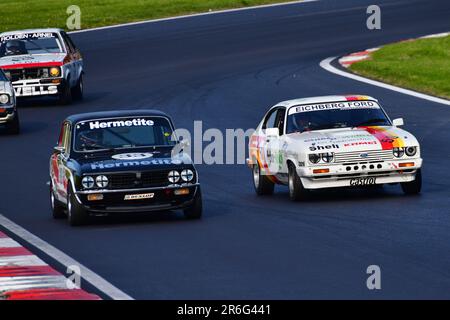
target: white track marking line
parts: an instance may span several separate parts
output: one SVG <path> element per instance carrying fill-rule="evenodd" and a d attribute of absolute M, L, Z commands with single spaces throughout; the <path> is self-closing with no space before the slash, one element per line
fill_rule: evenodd
<path fill-rule="evenodd" d="M 450 101 L 445 99 L 421 93 L 411 90 L 399 87 L 381 82 L 340 70 L 331 65 L 332 61 L 338 57 L 330 57 L 325 59 L 320 62 L 320 67 L 332 73 L 345 77 L 358 81 L 370 84 L 376 86 L 391 90 L 418 98 L 430 101 L 437 103 L 446 105 L 450 105 Z"/>
<path fill-rule="evenodd" d="M 11 267 L 28 266 L 46 266 L 47 264 L 36 256 L 32 255 L 27 255 L 25 256 L 6 256 L 0 257 L 0 267 L 11 266 Z"/>
<path fill-rule="evenodd" d="M 67 289 L 67 279 L 63 276 L 24 276 L 22 277 L 0 277 L 0 292 L 10 291 L 25 290 L 30 290 L 38 288 L 50 288 Z"/>
<path fill-rule="evenodd" d="M 133 298 L 122 291 L 83 265 L 48 243 L 26 230 L 0 214 L 0 225 L 1 225 L 17 236 L 40 250 L 66 267 L 71 266 L 78 266 L 81 271 L 81 277 L 86 281 L 108 296 L 115 300 L 133 300 Z"/>
<path fill-rule="evenodd" d="M 8 238 L 0 238 L 0 248 L 12 248 L 21 247 L 21 245 L 12 239 Z"/>
<path fill-rule="evenodd" d="M 144 24 L 161 22 L 189 18 L 194 17 L 198 17 L 217 14 L 221 14 L 235 12 L 265 8 L 284 6 L 314 2 L 321 1 L 319 0 L 301 0 L 299 1 L 293 1 L 281 3 L 270 4 L 253 6 L 240 8 L 219 10 L 193 14 L 183 15 L 171 17 L 148 20 L 139 21 L 120 24 L 108 26 L 79 30 L 74 31 L 70 31 L 71 34 L 76 33 L 81 33 L 102 30 L 124 27 Z"/>

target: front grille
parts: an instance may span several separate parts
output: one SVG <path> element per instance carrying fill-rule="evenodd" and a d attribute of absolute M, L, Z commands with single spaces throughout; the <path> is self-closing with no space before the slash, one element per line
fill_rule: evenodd
<path fill-rule="evenodd" d="M 335 153 L 335 163 L 353 163 L 370 162 L 385 161 L 394 159 L 392 150 L 381 150 L 377 151 L 365 151 L 349 152 Z"/>
<path fill-rule="evenodd" d="M 43 69 L 41 68 L 23 68 L 19 69 L 10 69 L 5 72 L 11 82 L 22 80 L 35 79 L 39 79 L 43 78 Z"/>
<path fill-rule="evenodd" d="M 119 189 L 142 188 L 157 187 L 166 186 L 170 184 L 167 177 L 170 170 L 164 170 L 162 171 L 150 171 L 139 173 L 134 172 L 132 173 L 121 173 L 113 174 L 109 175 L 110 187 L 112 189 Z"/>

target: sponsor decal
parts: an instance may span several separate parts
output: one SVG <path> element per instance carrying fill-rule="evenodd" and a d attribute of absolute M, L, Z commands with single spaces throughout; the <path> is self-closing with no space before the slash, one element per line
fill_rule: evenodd
<path fill-rule="evenodd" d="M 374 127 L 361 127 L 363 128 L 374 137 L 376 138 L 381 145 L 383 150 L 390 150 L 394 148 L 400 147 L 404 147 L 404 140 L 399 137 L 391 133 L 388 129 L 380 127 L 372 126 Z"/>
<path fill-rule="evenodd" d="M 34 33 L 23 33 L 8 35 L 3 36 L 0 38 L 0 42 L 4 42 L 12 40 L 36 39 L 49 38 L 55 38 L 56 34 L 49 32 L 36 32 Z"/>
<path fill-rule="evenodd" d="M 377 102 L 371 101 L 360 101 L 354 100 L 356 101 L 350 101 L 330 103 L 315 104 L 298 106 L 290 108 L 289 111 L 289 115 L 297 113 L 318 111 L 331 110 L 342 110 L 361 109 L 365 109 L 370 108 L 375 109 L 379 109 L 380 107 Z"/>
<path fill-rule="evenodd" d="M 137 167 L 141 166 L 162 165 L 169 165 L 173 164 L 178 165 L 182 163 L 182 161 L 177 159 L 154 159 L 150 160 L 134 161 L 112 162 L 107 161 L 103 162 L 99 162 L 90 164 L 92 170 L 110 169 L 117 168 Z"/>
<path fill-rule="evenodd" d="M 23 87 L 14 87 L 14 89 L 16 96 L 33 96 L 50 95 L 57 94 L 58 90 L 57 86 L 25 86 Z"/>
<path fill-rule="evenodd" d="M 376 183 L 376 178 L 374 177 L 366 177 L 364 178 L 354 178 L 349 181 L 350 186 L 362 186 L 375 185 Z"/>
<path fill-rule="evenodd" d="M 313 145 L 309 147 L 309 150 L 312 151 L 326 150 L 333 149 L 339 149 L 339 145 L 334 143 L 335 144 L 325 145 Z"/>
<path fill-rule="evenodd" d="M 113 159 L 118 160 L 138 160 L 145 159 L 153 157 L 153 154 L 151 153 L 125 153 L 121 154 L 117 154 L 112 156 Z"/>
<path fill-rule="evenodd" d="M 356 141 L 358 142 L 345 143 L 344 146 L 345 147 L 359 146 L 364 145 L 376 145 L 379 143 L 376 141 Z"/>
<path fill-rule="evenodd" d="M 125 195 L 124 200 L 137 200 L 148 199 L 152 199 L 154 197 L 154 193 L 146 193 L 144 194 L 139 194 Z"/>
<path fill-rule="evenodd" d="M 147 119 L 134 119 L 130 120 L 110 121 L 97 121 L 89 122 L 89 127 L 91 130 L 108 128 L 115 127 L 123 127 L 144 126 L 152 126 L 154 125 L 154 121 Z"/>

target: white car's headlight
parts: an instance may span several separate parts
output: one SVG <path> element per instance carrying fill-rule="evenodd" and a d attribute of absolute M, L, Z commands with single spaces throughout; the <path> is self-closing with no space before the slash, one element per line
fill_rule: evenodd
<path fill-rule="evenodd" d="M 96 183 L 99 188 L 105 188 L 107 187 L 109 182 L 108 178 L 104 175 L 101 175 L 96 177 Z"/>
<path fill-rule="evenodd" d="M 188 169 L 181 171 L 181 177 L 183 181 L 188 182 L 192 180 L 193 180 L 194 176 L 194 174 L 192 170 Z"/>
<path fill-rule="evenodd" d="M 179 181 L 180 177 L 180 175 L 178 171 L 174 170 L 173 170 L 168 173 L 168 178 L 169 182 L 173 183 L 177 183 Z"/>
<path fill-rule="evenodd" d="M 393 155 L 398 158 L 399 158 L 403 157 L 405 150 L 404 152 L 404 148 L 399 148 L 395 147 L 397 148 L 393 148 Z"/>
<path fill-rule="evenodd" d="M 417 152 L 417 147 L 413 146 L 409 146 L 411 147 L 406 147 L 405 150 L 406 155 L 412 157 L 410 156 L 414 156 Z"/>
<path fill-rule="evenodd" d="M 334 155 L 334 154 L 330 152 L 328 153 L 323 153 L 321 154 L 321 158 L 324 162 L 329 163 L 333 161 Z"/>
<path fill-rule="evenodd" d="M 1 94 L 0 97 L 0 104 L 7 104 L 9 101 L 9 95 L 5 94 Z"/>
<path fill-rule="evenodd" d="M 82 184 L 83 188 L 88 189 L 89 189 L 93 188 L 95 183 L 93 178 L 90 176 L 84 176 L 82 180 Z"/>
<path fill-rule="evenodd" d="M 320 161 L 321 157 L 319 154 L 309 154 L 308 157 L 310 162 L 314 164 L 316 164 Z"/>

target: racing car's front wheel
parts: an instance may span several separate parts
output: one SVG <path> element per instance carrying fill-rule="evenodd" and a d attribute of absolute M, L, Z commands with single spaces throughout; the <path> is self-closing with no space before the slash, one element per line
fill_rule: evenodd
<path fill-rule="evenodd" d="M 418 169 L 415 176 L 415 180 L 414 180 L 410 182 L 401 183 L 401 186 L 404 193 L 408 195 L 413 195 L 421 193 L 422 181 L 421 169 Z"/>
<path fill-rule="evenodd" d="M 290 200 L 297 201 L 305 199 L 307 195 L 307 191 L 304 187 L 301 180 L 296 171 L 296 169 L 294 165 L 290 164 L 289 167 L 288 183 Z"/>
<path fill-rule="evenodd" d="M 85 209 L 78 202 L 75 195 L 71 189 L 69 186 L 69 188 L 67 206 L 67 213 L 69 224 L 72 226 L 78 226 L 82 225 L 86 223 L 88 218 L 88 215 Z"/>
<path fill-rule="evenodd" d="M 74 100 L 82 100 L 83 98 L 84 83 L 83 82 L 83 74 L 81 74 L 78 80 L 76 85 L 72 90 L 72 96 Z"/>
<path fill-rule="evenodd" d="M 8 134 L 11 134 L 15 135 L 20 133 L 20 124 L 18 112 L 16 111 L 13 121 L 12 121 L 6 125 L 6 130 Z"/>
<path fill-rule="evenodd" d="M 201 190 L 199 186 L 192 205 L 184 210 L 184 214 L 186 218 L 191 219 L 200 219 L 202 216 L 202 208 L 203 210 L 202 203 L 202 199 Z"/>
<path fill-rule="evenodd" d="M 60 93 L 59 94 L 59 104 L 64 105 L 69 105 L 72 101 L 72 90 L 70 86 L 70 79 L 68 79 L 63 86 Z"/>
<path fill-rule="evenodd" d="M 273 194 L 274 190 L 274 183 L 265 175 L 261 174 L 261 170 L 258 164 L 253 165 L 253 181 L 255 190 L 258 196 L 259 195 L 269 195 Z"/>
<path fill-rule="evenodd" d="M 54 219 L 60 219 L 65 217 L 64 207 L 56 198 L 54 194 L 53 187 L 51 183 L 50 184 L 50 202 L 52 211 L 52 215 Z"/>

